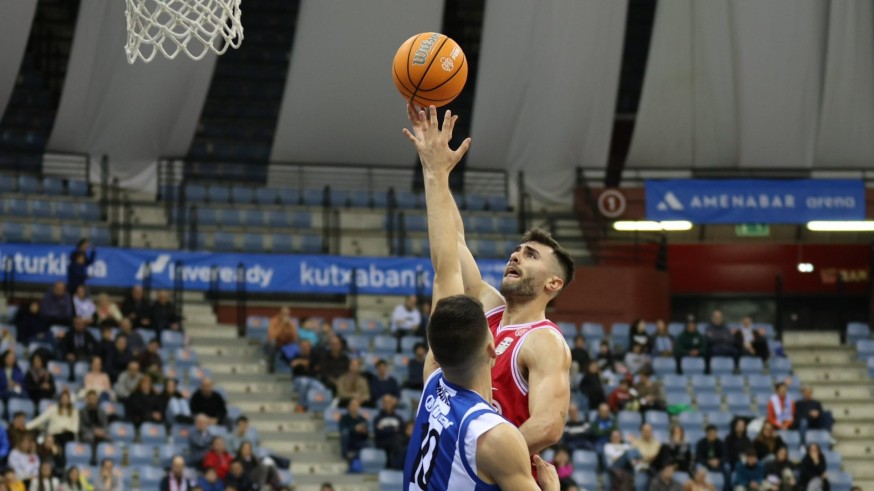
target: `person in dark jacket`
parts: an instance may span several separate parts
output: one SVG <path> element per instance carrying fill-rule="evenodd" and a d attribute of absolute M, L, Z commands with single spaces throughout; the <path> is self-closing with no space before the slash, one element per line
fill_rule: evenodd
<path fill-rule="evenodd" d="M 152 319 L 152 310 L 148 300 L 145 296 L 143 288 L 136 284 L 131 290 L 122 303 L 121 308 L 122 315 L 131 322 L 132 326 L 138 328 L 150 328 Z"/>
<path fill-rule="evenodd" d="M 181 318 L 177 314 L 176 307 L 170 299 L 170 293 L 166 290 L 159 290 L 156 301 L 151 305 L 151 322 L 149 328 L 155 330 L 159 336 L 165 330 L 181 331 Z"/>
<path fill-rule="evenodd" d="M 795 468 L 795 464 L 789 460 L 787 447 L 782 447 L 776 451 L 774 459 L 764 464 L 764 470 L 766 479 L 771 480 L 775 483 L 780 482 L 779 486 L 775 487 L 775 491 L 792 491 L 796 488 Z"/>
<path fill-rule="evenodd" d="M 737 418 L 731 423 L 732 431 L 725 437 L 726 458 L 730 468 L 734 469 L 737 463 L 748 449 L 752 448 L 752 442 L 747 435 L 747 423 L 745 419 L 741 418 Z"/>
<path fill-rule="evenodd" d="M 116 337 L 112 347 L 108 352 L 104 365 L 111 381 L 115 383 L 121 373 L 127 369 L 131 361 L 134 361 L 132 354 L 128 348 L 128 338 L 122 335 Z"/>
<path fill-rule="evenodd" d="M 79 431 L 80 441 L 90 444 L 94 447 L 99 443 L 108 440 L 108 431 L 109 421 L 108 416 L 104 410 L 100 408 L 99 399 L 97 392 L 93 390 L 89 390 L 86 395 L 86 400 L 84 408 L 79 413 L 80 420 Z"/>
<path fill-rule="evenodd" d="M 238 491 L 254 491 L 255 489 L 254 484 L 246 473 L 241 460 L 235 459 L 231 464 L 229 472 L 225 479 L 226 488 L 232 487 Z"/>
<path fill-rule="evenodd" d="M 813 392 L 811 387 L 807 386 L 802 388 L 802 398 L 795 402 L 795 425 L 803 430 L 802 436 L 807 429 L 822 429 L 831 431 L 834 421 L 831 412 L 824 409 L 820 401 L 813 398 Z"/>
<path fill-rule="evenodd" d="M 336 392 L 336 384 L 338 379 L 343 375 L 348 372 L 349 362 L 350 360 L 344 349 L 341 339 L 335 335 L 330 337 L 329 347 L 329 351 L 323 356 L 319 365 L 320 369 L 319 377 L 324 384 Z"/>
<path fill-rule="evenodd" d="M 768 421 L 764 421 L 761 430 L 753 442 L 753 446 L 760 460 L 764 459 L 769 455 L 775 454 L 778 448 L 786 446 L 786 444 L 776 431 L 773 425 Z"/>
<path fill-rule="evenodd" d="M 75 292 L 78 286 L 85 284 L 88 278 L 87 269 L 94 262 L 96 255 L 96 250 L 92 249 L 89 255 L 88 250 L 90 244 L 88 240 L 84 238 L 79 240 L 75 249 L 71 254 L 67 274 L 67 287 L 69 292 Z"/>
<path fill-rule="evenodd" d="M 0 366 L 0 398 L 6 403 L 10 397 L 28 397 L 24 385 L 25 381 L 24 373 L 20 368 L 17 362 L 15 351 L 10 349 L 2 354 L 2 366 Z"/>
<path fill-rule="evenodd" d="M 64 354 L 66 359 L 71 365 L 78 361 L 85 361 L 90 362 L 91 358 L 97 354 L 98 348 L 97 340 L 93 336 L 86 328 L 86 320 L 76 317 L 73 322 L 73 328 L 67 332 L 60 344 L 61 349 Z"/>
<path fill-rule="evenodd" d="M 368 445 L 369 437 L 369 433 L 367 420 L 360 413 L 361 402 L 356 399 L 352 399 L 347 408 L 347 413 L 342 416 L 339 423 L 342 456 L 353 466 L 353 461 L 357 460 L 360 450 Z"/>
<path fill-rule="evenodd" d="M 417 343 L 414 347 L 414 357 L 408 361 L 407 369 L 408 371 L 407 381 L 403 386 L 407 388 L 417 390 L 422 390 L 424 386 L 423 374 L 424 370 L 424 361 L 428 351 L 427 346 L 423 343 Z"/>
<path fill-rule="evenodd" d="M 24 382 L 24 389 L 37 408 L 41 399 L 50 399 L 54 398 L 56 392 L 55 382 L 53 376 L 46 367 L 46 363 L 44 358 L 40 352 L 36 352 L 31 356 L 29 369 L 25 375 Z"/>
<path fill-rule="evenodd" d="M 55 324 L 69 326 L 74 316 L 74 309 L 71 296 L 69 295 L 63 282 L 57 281 L 50 289 L 46 291 L 40 303 L 40 314 L 47 325 L 48 326 Z"/>
<path fill-rule="evenodd" d="M 39 341 L 50 337 L 49 324 L 40 311 L 40 301 L 32 300 L 25 306 L 19 308 L 12 323 L 16 326 L 16 341 L 24 345 L 28 344 L 32 341 Z"/>
<path fill-rule="evenodd" d="M 394 458 L 392 452 L 395 447 L 396 440 L 401 437 L 405 424 L 404 420 L 397 412 L 397 398 L 391 394 L 387 394 L 382 397 L 383 406 L 373 421 L 374 438 L 376 447 L 385 451 L 388 457 L 389 462 Z"/>
<path fill-rule="evenodd" d="M 736 330 L 735 334 L 736 344 L 741 356 L 748 357 L 756 357 L 761 358 L 763 362 L 767 361 L 770 355 L 766 335 L 764 329 L 756 329 L 753 325 L 751 316 L 746 316 L 742 319 L 740 328 Z"/>
<path fill-rule="evenodd" d="M 677 425 L 672 428 L 669 442 L 662 447 L 669 452 L 670 457 L 665 460 L 665 465 L 672 461 L 676 466 L 676 470 L 682 473 L 690 474 L 693 469 L 692 450 L 692 446 L 686 439 L 684 430 L 682 426 Z"/>
<path fill-rule="evenodd" d="M 175 456 L 172 460 L 171 467 L 168 473 L 161 481 L 159 485 L 159 491 L 188 490 L 192 490 L 196 484 L 184 476 L 185 466 L 185 459 L 181 456 Z M 176 485 L 171 487 L 171 480 L 175 481 Z"/>
<path fill-rule="evenodd" d="M 400 397 L 400 387 L 397 381 L 392 375 L 388 373 L 388 365 L 385 360 L 379 359 L 376 364 L 377 374 L 371 377 L 369 381 L 371 400 L 376 401 L 381 400 L 386 394 L 391 395 L 396 398 Z"/>
<path fill-rule="evenodd" d="M 828 489 L 826 473 L 827 469 L 827 463 L 819 445 L 814 442 L 807 446 L 807 451 L 798 468 L 799 472 L 798 490 L 807 490 L 811 482 L 815 480 L 821 480 L 823 484 L 822 489 Z"/>
<path fill-rule="evenodd" d="M 651 351 L 652 343 L 652 339 L 646 329 L 646 322 L 641 319 L 635 319 L 631 325 L 630 329 L 629 342 L 627 351 L 632 351 L 633 346 L 638 345 L 642 347 L 641 352 L 648 353 Z"/>
<path fill-rule="evenodd" d="M 192 414 L 204 414 L 208 419 L 210 425 L 216 424 L 223 425 L 227 416 L 226 404 L 222 395 L 214 391 L 212 382 L 208 377 L 201 380 L 201 387 L 191 396 L 190 407 Z"/>
<path fill-rule="evenodd" d="M 733 484 L 735 491 L 754 491 L 760 488 L 765 478 L 764 469 L 755 451 L 751 449 L 744 454 L 745 459 L 737 464 L 735 471 L 735 475 Z"/>
<path fill-rule="evenodd" d="M 723 356 L 737 358 L 740 353 L 737 347 L 733 331 L 724 322 L 721 310 L 715 310 L 712 315 L 710 323 L 705 331 L 708 347 L 708 357 L 719 356 Z"/>
<path fill-rule="evenodd" d="M 588 402 L 587 410 L 597 408 L 606 401 L 606 397 L 601 378 L 601 369 L 598 361 L 592 359 L 584 369 L 586 370 L 583 377 L 580 382 L 579 387 L 580 392 L 585 396 Z"/>
<path fill-rule="evenodd" d="M 723 472 L 726 459 L 726 453 L 724 444 L 718 437 L 717 429 L 715 425 L 708 425 L 706 429 L 706 436 L 699 441 L 696 446 L 695 459 L 698 464 L 706 467 L 711 472 Z"/>
<path fill-rule="evenodd" d="M 677 338 L 674 349 L 676 358 L 679 360 L 685 357 L 705 357 L 707 350 L 707 340 L 698 330 L 694 318 L 689 318 L 686 324 L 686 328 Z"/>
<path fill-rule="evenodd" d="M 164 406 L 160 397 L 154 390 L 151 377 L 147 374 L 140 379 L 137 389 L 131 394 L 126 403 L 126 413 L 129 420 L 138 428 L 143 423 L 155 423 L 159 424 L 164 423 Z"/>
<path fill-rule="evenodd" d="M 576 362 L 579 371 L 584 372 L 587 368 L 591 359 L 586 343 L 585 338 L 581 335 L 576 335 L 574 338 L 574 345 L 571 351 L 571 356 L 572 362 Z"/>

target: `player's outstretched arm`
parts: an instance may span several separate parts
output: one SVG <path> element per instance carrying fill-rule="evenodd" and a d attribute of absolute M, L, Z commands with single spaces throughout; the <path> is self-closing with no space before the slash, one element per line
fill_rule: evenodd
<path fill-rule="evenodd" d="M 559 480 L 554 466 L 544 461 L 538 455 L 534 461 L 537 468 L 540 487 L 531 475 L 530 462 L 525 442 L 518 430 L 509 424 L 500 424 L 482 435 L 478 440 L 476 457 L 477 469 L 480 478 L 486 481 L 495 483 L 501 490 L 528 491 L 556 491 L 560 489 Z"/>
<path fill-rule="evenodd" d="M 457 116 L 452 116 L 450 111 L 446 111 L 442 131 L 438 121 L 436 107 L 430 106 L 428 115 L 423 111 L 416 112 L 408 105 L 408 109 L 413 131 L 403 129 L 404 133 L 414 145 L 419 155 L 423 169 L 431 258 L 435 273 L 433 288 L 433 299 L 435 303 L 445 297 L 465 294 L 458 251 L 454 218 L 450 210 L 455 206 L 449 186 L 449 174 L 467 150 L 471 139 L 466 139 L 457 150 L 449 149 L 449 143 Z M 436 365 L 429 353 L 425 366 L 425 378 L 436 369 Z"/>
<path fill-rule="evenodd" d="M 528 399 L 530 418 L 519 428 L 528 446 L 529 452 L 533 455 L 558 442 L 562 436 L 570 400 L 570 389 L 569 374 L 571 363 L 570 353 L 566 343 L 559 334 L 552 330 L 543 329 L 531 333 L 526 339 L 519 353 L 520 363 L 527 369 L 529 390 Z"/>

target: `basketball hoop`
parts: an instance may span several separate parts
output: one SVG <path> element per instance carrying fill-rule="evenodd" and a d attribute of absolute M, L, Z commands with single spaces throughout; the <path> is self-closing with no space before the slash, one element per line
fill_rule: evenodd
<path fill-rule="evenodd" d="M 126 15 L 128 36 L 125 48 L 129 63 L 133 64 L 139 58 L 146 63 L 150 62 L 160 51 L 166 58 L 173 59 L 182 51 L 193 60 L 201 60 L 209 51 L 221 55 L 230 47 L 238 48 L 243 38 L 243 28 L 241 22 L 240 0 L 126 0 Z"/>

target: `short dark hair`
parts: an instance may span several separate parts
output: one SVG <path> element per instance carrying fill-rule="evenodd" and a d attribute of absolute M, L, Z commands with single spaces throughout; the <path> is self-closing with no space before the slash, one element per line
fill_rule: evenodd
<path fill-rule="evenodd" d="M 779 391 L 779 389 L 786 386 L 785 382 L 780 381 L 782 382 L 778 382 L 774 384 L 775 391 Z"/>
<path fill-rule="evenodd" d="M 476 352 L 481 349 L 485 342 L 489 333 L 488 326 L 481 303 L 475 299 L 464 295 L 456 295 L 441 299 L 434 309 L 427 327 L 427 338 L 435 360 L 445 369 L 462 369 L 469 363 Z"/>
<path fill-rule="evenodd" d="M 747 457 L 754 457 L 758 458 L 758 455 L 755 449 L 751 448 L 748 448 L 744 454 Z"/>
<path fill-rule="evenodd" d="M 562 271 L 563 289 L 573 281 L 574 277 L 574 261 L 570 254 L 554 239 L 550 233 L 545 230 L 538 228 L 532 228 L 522 238 L 522 243 L 531 242 L 535 242 L 551 248 L 558 263 Z"/>
<path fill-rule="evenodd" d="M 387 364 L 386 360 L 382 359 L 378 359 L 374 366 L 378 367 L 383 365 L 387 365 Z"/>
<path fill-rule="evenodd" d="M 235 419 L 235 424 L 239 424 L 241 422 L 247 422 L 249 421 L 247 417 L 245 415 L 241 415 Z"/>
<path fill-rule="evenodd" d="M 710 432 L 711 430 L 716 431 L 718 431 L 718 429 L 715 425 L 711 424 L 710 424 L 706 426 L 705 432 Z"/>

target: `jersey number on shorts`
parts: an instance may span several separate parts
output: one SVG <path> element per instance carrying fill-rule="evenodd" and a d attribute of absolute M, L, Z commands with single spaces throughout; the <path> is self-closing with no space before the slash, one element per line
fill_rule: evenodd
<path fill-rule="evenodd" d="M 421 489 L 427 489 L 428 482 L 434 469 L 433 465 L 437 449 L 439 444 L 440 434 L 437 430 L 427 425 L 422 432 L 425 436 L 420 449 L 417 455 L 413 466 L 415 470 L 412 475 L 415 484 Z"/>

